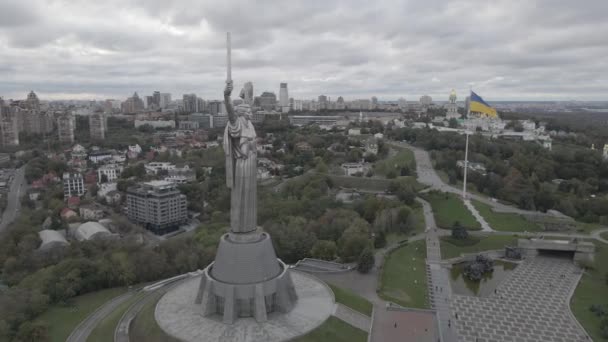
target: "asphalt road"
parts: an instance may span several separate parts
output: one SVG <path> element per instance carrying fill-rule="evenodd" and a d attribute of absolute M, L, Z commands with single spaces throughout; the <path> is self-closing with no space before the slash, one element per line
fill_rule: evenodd
<path fill-rule="evenodd" d="M 402 142 L 391 141 L 390 143 L 402 147 L 410 149 L 414 154 L 416 162 L 416 169 L 418 177 L 418 181 L 423 184 L 427 185 L 434 189 L 459 195 L 462 195 L 462 189 L 446 184 L 437 174 L 432 164 L 428 151 L 422 149 Z M 494 201 L 487 197 L 468 192 L 467 194 L 468 198 L 474 199 L 491 206 L 495 212 L 513 213 L 517 214 L 526 215 L 549 216 L 554 217 L 557 215 L 535 211 L 524 210 L 513 206 Z M 565 215 L 559 217 L 568 218 Z"/>
<path fill-rule="evenodd" d="M 138 291 L 130 291 L 126 293 L 116 297 L 106 303 L 91 314 L 77 326 L 66 340 L 66 342 L 85 342 L 94 329 L 101 321 L 104 318 L 116 309 L 122 304 L 138 293 Z"/>
<path fill-rule="evenodd" d="M 19 213 L 21 208 L 21 204 L 20 197 L 26 193 L 27 185 L 25 181 L 24 175 L 25 171 L 25 166 L 20 167 L 22 168 L 16 169 L 10 187 L 7 200 L 7 206 L 3 213 L 2 218 L 0 222 L 0 232 L 6 229 L 9 224 L 13 222 Z"/>

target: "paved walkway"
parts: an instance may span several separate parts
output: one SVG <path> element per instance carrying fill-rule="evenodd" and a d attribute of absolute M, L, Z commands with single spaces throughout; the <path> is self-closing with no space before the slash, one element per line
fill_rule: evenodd
<path fill-rule="evenodd" d="M 496 293 L 487 298 L 457 295 L 453 296 L 453 312 L 459 316 L 452 321 L 463 341 L 485 342 L 490 341 L 512 341 L 531 342 L 542 341 L 571 342 L 591 340 L 580 327 L 570 312 L 569 300 L 580 278 L 580 269 L 568 258 L 538 256 L 520 264 L 515 270 L 497 289 Z"/>
<path fill-rule="evenodd" d="M 494 231 L 483 217 L 474 206 L 471 202 L 469 199 L 463 201 L 465 205 L 474 217 L 480 224 L 483 232 L 490 232 Z"/>
<path fill-rule="evenodd" d="M 344 305 L 336 302 L 334 309 L 333 316 L 334 316 L 346 322 L 351 325 L 364 331 L 369 333 L 371 325 L 371 317 L 367 316 Z"/>
<path fill-rule="evenodd" d="M 442 267 L 441 262 L 440 239 L 439 241 L 440 232 L 437 228 L 435 222 L 430 204 L 422 199 L 416 197 L 416 200 L 422 204 L 427 228 L 426 235 L 427 257 L 427 283 L 431 308 L 436 310 L 440 329 L 440 333 L 443 342 L 454 342 L 458 341 L 458 336 L 456 330 L 452 325 L 453 318 L 452 317 L 450 305 L 452 293 L 447 269 Z"/>

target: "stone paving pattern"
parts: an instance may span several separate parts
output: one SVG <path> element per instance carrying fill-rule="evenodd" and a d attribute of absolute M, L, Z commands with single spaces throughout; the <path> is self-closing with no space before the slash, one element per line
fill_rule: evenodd
<path fill-rule="evenodd" d="M 486 298 L 457 295 L 452 295 L 452 314 L 458 315 L 458 319 L 452 319 L 452 328 L 456 328 L 462 341 L 482 342 L 491 341 L 519 341 L 523 342 L 542 341 L 570 342 L 591 340 L 570 315 L 568 300 L 580 277 L 580 270 L 571 259 L 542 256 L 538 256 L 521 263 L 508 278 L 498 286 L 496 293 Z"/>

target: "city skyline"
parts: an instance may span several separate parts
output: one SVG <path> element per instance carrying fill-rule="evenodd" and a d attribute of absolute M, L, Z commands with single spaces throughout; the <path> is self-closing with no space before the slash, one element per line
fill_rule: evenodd
<path fill-rule="evenodd" d="M 601 1 L 591 1 L 573 9 L 568 2 L 543 1 L 529 2 L 498 1 L 493 3 L 432 1 L 421 4 L 383 1 L 371 5 L 365 2 L 309 2 L 297 4 L 233 2 L 218 4 L 203 2 L 175 5 L 158 1 L 82 2 L 76 4 L 38 0 L 26 3 L 0 3 L 0 57 L 4 62 L 0 69 L 0 97 L 18 99 L 33 89 L 44 100 L 125 98 L 134 92 L 151 95 L 154 90 L 172 93 L 175 99 L 192 92 L 205 99 L 221 98 L 217 91 L 224 84 L 224 32 L 233 31 L 233 64 L 240 72 L 234 75 L 236 85 L 252 80 L 257 95 L 269 90 L 278 95 L 280 82 L 289 83 L 290 98 L 312 99 L 322 94 L 351 99 L 377 97 L 381 100 L 416 99 L 425 94 L 442 101 L 453 87 L 461 99 L 471 85 L 489 101 L 513 100 L 604 100 L 608 91 L 607 64 L 602 58 L 608 50 L 605 40 L 608 25 L 602 21 L 608 5 Z"/>

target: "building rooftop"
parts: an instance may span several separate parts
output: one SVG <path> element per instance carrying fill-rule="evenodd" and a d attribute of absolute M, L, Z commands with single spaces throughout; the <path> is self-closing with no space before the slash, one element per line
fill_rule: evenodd
<path fill-rule="evenodd" d="M 99 237 L 105 235 L 110 235 L 110 231 L 99 223 L 91 221 L 92 222 L 87 222 L 80 225 L 76 230 L 75 234 L 76 238 L 80 241 L 84 240 L 88 240 Z"/>

